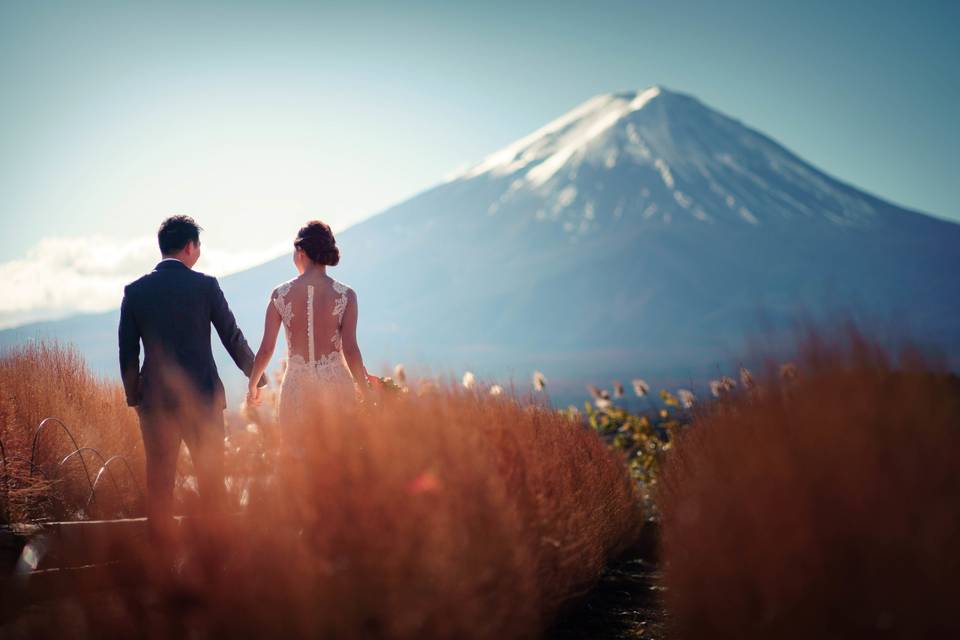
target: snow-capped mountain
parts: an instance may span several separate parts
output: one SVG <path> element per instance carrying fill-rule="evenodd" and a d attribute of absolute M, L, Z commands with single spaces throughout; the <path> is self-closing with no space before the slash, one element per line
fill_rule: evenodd
<path fill-rule="evenodd" d="M 579 389 L 581 381 L 640 374 L 700 379 L 715 372 L 715 364 L 741 358 L 745 339 L 761 330 L 775 333 L 799 319 L 839 313 L 886 331 L 903 325 L 915 338 L 943 346 L 955 359 L 960 353 L 959 308 L 960 226 L 910 211 L 865 193 L 814 168 L 766 136 L 684 94 L 652 86 L 642 91 L 598 96 L 439 185 L 340 234 L 343 261 L 333 274 L 359 291 L 361 345 L 371 371 L 392 362 L 422 363 L 437 372 L 469 369 L 525 382 L 534 367 Z M 98 368 L 113 372 L 115 314 L 103 314 L 0 332 L 0 343 L 42 333 L 75 340 Z M 266 292 L 292 274 L 286 257 L 225 279 L 225 290 L 250 338 L 257 340 Z"/>
<path fill-rule="evenodd" d="M 823 219 L 836 224 L 853 225 L 867 223 L 877 211 L 868 201 L 815 170 L 766 137 L 706 107 L 690 97 L 653 87 L 637 93 L 602 95 L 592 99 L 543 128 L 492 155 L 455 178 L 461 180 L 481 177 L 510 178 L 509 188 L 488 208 L 492 214 L 518 194 L 533 193 L 545 202 L 535 213 L 538 219 L 561 220 L 565 230 L 582 234 L 595 225 L 599 207 L 618 218 L 628 211 L 639 210 L 641 219 L 665 223 L 691 221 L 709 223 L 736 220 L 753 225 L 771 223 L 795 217 Z M 640 189 L 616 190 L 622 180 L 637 183 Z"/>

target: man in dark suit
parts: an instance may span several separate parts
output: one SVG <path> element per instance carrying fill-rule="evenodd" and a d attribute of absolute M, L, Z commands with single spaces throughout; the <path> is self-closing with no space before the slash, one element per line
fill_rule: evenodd
<path fill-rule="evenodd" d="M 223 453 L 225 394 L 211 350 L 211 323 L 237 366 L 249 376 L 255 357 L 238 326 L 216 279 L 192 270 L 200 255 L 199 225 L 189 216 L 173 216 L 162 223 L 157 236 L 163 258 L 153 271 L 125 287 L 119 322 L 119 361 L 127 403 L 137 409 L 144 443 L 148 491 L 147 511 L 151 534 L 167 539 L 172 523 L 172 498 L 177 459 L 181 441 L 187 444 L 195 468 L 201 500 L 207 513 L 217 513 L 223 509 L 224 493 Z M 139 361 L 141 340 L 144 352 L 143 367 Z M 267 384 L 262 376 L 259 385 Z"/>

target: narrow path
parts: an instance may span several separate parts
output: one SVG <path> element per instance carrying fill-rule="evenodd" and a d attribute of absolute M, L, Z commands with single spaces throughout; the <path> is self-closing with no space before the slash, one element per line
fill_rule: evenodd
<path fill-rule="evenodd" d="M 660 600 L 659 575 L 655 564 L 640 557 L 632 557 L 606 570 L 595 589 L 581 600 L 573 604 L 563 614 L 547 637 L 551 640 L 606 640 L 647 639 L 662 640 L 666 638 L 664 615 Z"/>

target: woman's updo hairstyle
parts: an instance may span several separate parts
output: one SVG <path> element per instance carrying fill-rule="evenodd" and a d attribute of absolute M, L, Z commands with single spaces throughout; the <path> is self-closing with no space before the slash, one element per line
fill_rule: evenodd
<path fill-rule="evenodd" d="M 303 250 L 308 257 L 315 263 L 330 266 L 335 266 L 339 263 L 340 255 L 335 239 L 328 224 L 315 220 L 309 222 L 300 229 L 294 242 L 295 248 Z"/>

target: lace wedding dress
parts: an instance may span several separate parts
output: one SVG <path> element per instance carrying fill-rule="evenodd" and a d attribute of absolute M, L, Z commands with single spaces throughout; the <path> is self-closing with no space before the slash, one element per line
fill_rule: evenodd
<path fill-rule="evenodd" d="M 287 365 L 281 382 L 278 407 L 278 420 L 282 428 L 302 423 L 318 401 L 352 401 L 356 396 L 354 381 L 342 351 L 341 328 L 343 316 L 348 303 L 348 287 L 333 279 L 312 284 L 299 277 L 277 287 L 272 294 L 272 301 L 281 316 L 287 343 Z"/>

